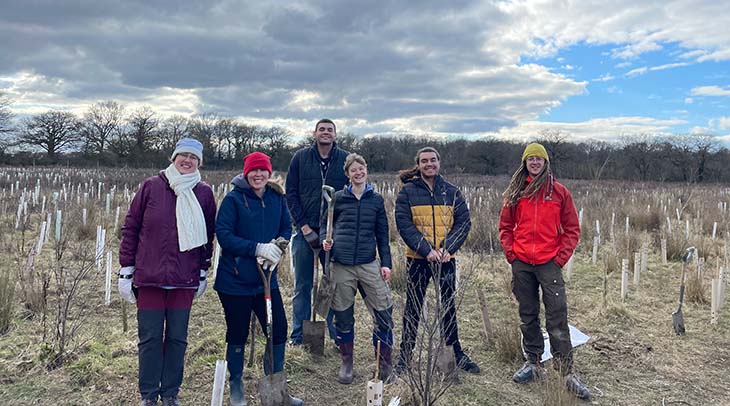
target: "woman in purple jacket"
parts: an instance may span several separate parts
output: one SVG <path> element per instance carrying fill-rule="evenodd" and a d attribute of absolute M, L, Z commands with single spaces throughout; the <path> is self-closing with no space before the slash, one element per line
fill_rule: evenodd
<path fill-rule="evenodd" d="M 172 163 L 157 175 L 147 179 L 142 183 L 131 204 L 124 222 L 120 247 L 120 268 L 118 284 L 120 294 L 126 301 L 137 304 L 139 364 L 139 389 L 141 396 L 141 405 L 156 405 L 160 396 L 164 406 L 179 405 L 178 394 L 182 379 L 189 317 L 193 299 L 202 296 L 206 287 L 206 274 L 210 264 L 216 212 L 216 204 L 210 186 L 200 180 L 199 166 L 203 158 L 202 143 L 190 138 L 183 138 L 177 144 L 171 157 Z"/>

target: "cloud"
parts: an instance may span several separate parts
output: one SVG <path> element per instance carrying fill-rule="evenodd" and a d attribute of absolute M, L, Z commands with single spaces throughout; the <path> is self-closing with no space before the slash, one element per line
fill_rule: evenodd
<path fill-rule="evenodd" d="M 676 68 L 678 67 L 682 67 L 690 65 L 690 63 L 680 62 L 676 63 L 664 64 L 663 65 L 648 67 L 643 67 L 634 69 L 626 73 L 626 76 L 630 77 L 635 76 L 642 75 L 650 71 L 657 71 Z"/>
<path fill-rule="evenodd" d="M 691 94 L 694 96 L 720 96 L 718 97 L 726 96 L 730 96 L 730 89 L 725 89 L 718 86 L 699 86 L 701 87 L 696 87 L 691 90 Z"/>
<path fill-rule="evenodd" d="M 719 118 L 710 120 L 709 123 L 709 128 L 720 130 L 730 130 L 730 117 L 721 117 Z"/>
<path fill-rule="evenodd" d="M 615 77 L 609 73 L 606 73 L 597 78 L 592 80 L 594 82 L 604 82 L 611 81 L 615 79 Z"/>
<path fill-rule="evenodd" d="M 254 2 L 250 0 L 151 2 L 142 1 L 46 2 L 5 2 L 0 19 L 0 36 L 7 39 L 0 54 L 0 78 L 18 101 L 12 107 L 27 112 L 51 108 L 82 109 L 99 100 L 113 99 L 134 106 L 145 103 L 166 114 L 191 114 L 212 111 L 261 123 L 285 123 L 297 129 L 324 115 L 350 125 L 348 130 L 364 133 L 396 132 L 478 134 L 504 131 L 535 120 L 576 95 L 585 94 L 587 84 L 527 60 L 531 57 L 550 57 L 575 44 L 608 45 L 610 55 L 621 60 L 616 66 L 628 67 L 642 55 L 672 45 L 684 50 L 683 59 L 715 61 L 729 60 L 730 36 L 721 17 L 725 12 L 721 2 L 670 1 L 658 3 L 621 0 L 611 4 L 618 12 L 607 18 L 605 2 L 486 2 L 474 0 L 424 1 L 417 5 L 390 0 L 363 2 L 320 0 Z M 688 62 L 633 69 L 630 76 L 678 67 Z M 567 71 L 580 71 L 581 65 L 559 63 Z M 613 81 L 612 74 L 605 74 L 594 81 Z"/>

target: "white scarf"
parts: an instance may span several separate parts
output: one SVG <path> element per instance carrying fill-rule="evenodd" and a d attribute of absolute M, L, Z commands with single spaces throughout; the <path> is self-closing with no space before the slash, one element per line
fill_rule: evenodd
<path fill-rule="evenodd" d="M 170 186 L 174 191 L 177 197 L 176 202 L 176 213 L 179 248 L 181 252 L 187 251 L 203 245 L 207 243 L 207 230 L 204 216 L 199 202 L 192 190 L 194 186 L 200 182 L 201 178 L 200 174 L 197 170 L 193 173 L 184 175 L 180 174 L 173 163 L 168 166 L 164 172 Z"/>

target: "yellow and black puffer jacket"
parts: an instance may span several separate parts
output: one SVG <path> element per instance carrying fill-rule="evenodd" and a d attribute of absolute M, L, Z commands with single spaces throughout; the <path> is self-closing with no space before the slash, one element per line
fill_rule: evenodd
<path fill-rule="evenodd" d="M 416 259 L 425 258 L 432 248 L 438 249 L 444 248 L 453 256 L 466 239 L 471 227 L 470 214 L 463 196 L 456 186 L 446 181 L 439 174 L 435 179 L 433 192 L 420 176 L 417 175 L 403 180 L 404 185 L 397 197 L 395 208 L 395 218 L 398 231 L 407 246 L 406 253 L 407 257 Z"/>

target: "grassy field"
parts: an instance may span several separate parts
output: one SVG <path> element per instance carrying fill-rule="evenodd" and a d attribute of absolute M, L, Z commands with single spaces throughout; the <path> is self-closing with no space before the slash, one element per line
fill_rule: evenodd
<path fill-rule="evenodd" d="M 567 182 L 583 215 L 583 234 L 568 285 L 569 321 L 592 338 L 575 352 L 576 370 L 594 393 L 593 405 L 730 405 L 730 382 L 727 378 L 730 355 L 728 315 L 721 312 L 717 324 L 711 324 L 709 282 L 719 266 L 727 267 L 727 215 L 721 204 L 730 199 L 722 186 L 651 185 Z M 138 402 L 135 309 L 129 308 L 129 329 L 122 330 L 122 306 L 114 281 L 111 305 L 104 305 L 104 273 L 94 269 L 81 279 L 67 322 L 77 328 L 58 362 L 50 361 L 57 352 L 57 313 L 69 283 L 54 276 L 60 262 L 67 269 L 79 269 L 83 263 L 82 249 L 93 250 L 96 224 L 107 227 L 107 248 L 114 252 L 115 272 L 119 230 L 112 230 L 114 206 L 122 206 L 121 217 L 126 212 L 124 186 L 132 193 L 146 172 L 68 171 L 55 175 L 8 170 L 0 174 L 3 197 L 0 215 L 0 272 L 11 274 L 15 292 L 8 331 L 0 337 L 0 405 L 126 405 Z M 468 244 L 459 256 L 463 297 L 458 315 L 461 344 L 483 370 L 479 375 L 460 374 L 460 379 L 438 403 L 444 405 L 550 405 L 583 403 L 561 394 L 553 381 L 520 386 L 511 382 L 511 374 L 523 363 L 519 359 L 505 359 L 504 351 L 486 343 L 476 291 L 485 292 L 494 327 L 500 337 L 514 336 L 518 314 L 509 294 L 510 271 L 498 249 L 495 217 L 500 205 L 498 195 L 507 179 L 462 176 L 454 179 L 465 188 L 475 224 Z M 286 366 L 291 393 L 303 398 L 308 405 L 344 405 L 365 404 L 365 388 L 375 362 L 369 333 L 372 323 L 361 300 L 357 299 L 355 381 L 349 387 L 335 382 L 340 358 L 329 343 L 324 357 L 316 358 L 299 348 L 288 349 Z M 225 356 L 223 311 L 212 288 L 193 307 L 189 332 L 185 377 L 179 398 L 187 405 L 209 405 L 215 362 Z M 36 282 L 49 274 L 43 294 L 47 302 L 42 311 L 29 309 L 23 278 L 29 247 L 37 240 L 41 221 L 45 220 L 54 193 L 66 187 L 64 235 L 69 237 L 66 255 L 59 261 L 53 236 L 35 262 Z M 671 314 L 677 307 L 681 266 L 676 256 L 687 245 L 696 245 L 705 261 L 705 269 L 693 291 L 693 301 L 686 301 L 683 312 L 688 334 L 679 337 L 673 331 Z M 643 243 L 649 247 L 649 263 L 638 287 L 631 282 L 625 302 L 620 298 L 620 258 L 631 258 Z M 395 304 L 396 344 L 399 340 L 405 295 L 402 286 L 404 260 L 397 233 L 392 233 L 395 257 Z M 264 341 L 258 331 L 254 366 L 245 370 L 245 383 L 250 405 L 257 405 L 256 382 L 262 375 L 261 357 Z M 14 185 L 31 192 L 40 183 L 39 203 L 30 205 L 28 218 L 14 228 L 20 194 Z M 292 279 L 287 263 L 279 273 L 288 316 L 291 310 Z M 390 176 L 378 178 L 378 186 L 391 206 L 398 186 Z M 385 399 L 398 395 L 408 404 L 408 388 L 403 382 L 386 386 Z M 600 220 L 603 240 L 596 264 L 592 263 L 593 236 L 599 234 L 595 222 Z M 82 226 L 79 213 L 85 190 L 89 195 L 87 227 Z M 203 174 L 214 185 L 225 184 L 231 173 Z M 668 239 L 670 261 L 665 265 L 660 257 L 659 240 Z M 105 214 L 105 196 L 116 185 L 110 216 Z M 718 222 L 717 239 L 710 238 L 713 223 Z M 624 217 L 630 216 L 630 232 L 625 234 Z M 47 196 L 46 211 L 41 209 L 40 196 Z M 690 274 L 697 279 L 695 265 L 689 265 Z M 669 233 L 666 216 L 674 231 Z M 99 194 L 97 182 L 104 182 Z"/>

